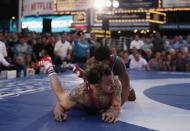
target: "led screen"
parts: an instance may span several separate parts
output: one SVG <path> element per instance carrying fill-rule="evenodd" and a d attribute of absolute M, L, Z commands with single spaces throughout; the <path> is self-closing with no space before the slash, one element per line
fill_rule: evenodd
<path fill-rule="evenodd" d="M 51 31 L 54 32 L 64 32 L 62 31 L 68 32 L 72 29 L 70 28 L 72 23 L 73 23 L 73 17 L 71 16 L 50 16 L 42 17 L 44 16 L 40 16 L 38 17 L 23 17 L 21 21 L 22 21 L 22 29 L 26 29 L 26 28 L 30 31 L 38 32 L 42 32 L 43 28 L 43 19 L 51 19 Z"/>

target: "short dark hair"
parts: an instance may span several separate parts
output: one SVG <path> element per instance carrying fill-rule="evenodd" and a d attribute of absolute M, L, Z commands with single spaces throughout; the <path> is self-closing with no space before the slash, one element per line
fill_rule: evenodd
<path fill-rule="evenodd" d="M 102 46 L 96 49 L 95 50 L 94 56 L 97 61 L 102 61 L 108 59 L 109 59 L 111 53 L 109 49 L 106 47 Z"/>
<path fill-rule="evenodd" d="M 78 31 L 77 33 L 77 37 L 78 35 L 79 37 L 85 34 L 84 33 L 83 31 Z"/>
<path fill-rule="evenodd" d="M 96 64 L 91 67 L 85 71 L 85 77 L 90 84 L 94 84 L 102 82 L 101 81 L 103 76 L 107 76 L 111 75 L 111 71 L 110 67 L 102 63 L 98 63 L 100 64 Z"/>

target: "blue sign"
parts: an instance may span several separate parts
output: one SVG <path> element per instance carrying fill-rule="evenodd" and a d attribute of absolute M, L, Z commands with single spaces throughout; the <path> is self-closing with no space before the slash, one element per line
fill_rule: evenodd
<path fill-rule="evenodd" d="M 72 29 L 70 28 L 72 23 L 73 23 L 73 16 L 40 16 L 38 17 L 23 17 L 21 21 L 22 23 L 22 29 L 28 29 L 30 31 L 38 32 L 42 32 L 43 28 L 43 19 L 51 19 L 51 31 L 54 32 L 64 32 L 62 31 L 68 32 Z"/>

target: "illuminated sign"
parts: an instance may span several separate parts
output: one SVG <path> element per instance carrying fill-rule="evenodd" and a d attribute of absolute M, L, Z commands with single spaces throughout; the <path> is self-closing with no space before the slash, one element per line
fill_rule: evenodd
<path fill-rule="evenodd" d="M 113 20 L 130 20 L 133 19 L 131 20 L 145 19 L 146 17 L 146 12 L 138 12 L 130 13 L 126 13 L 118 12 L 120 13 L 112 14 L 98 14 L 97 19 L 100 20 L 104 18 L 106 19 Z"/>
<path fill-rule="evenodd" d="M 28 28 L 27 29 L 30 31 L 38 32 L 42 32 L 43 28 L 43 19 L 47 18 L 48 19 L 52 19 L 51 24 L 52 33 L 53 32 L 60 32 L 64 31 L 68 32 L 72 29 L 70 29 L 71 25 L 73 22 L 73 17 L 71 16 L 51 16 L 47 17 L 23 17 L 22 20 L 22 29 Z"/>
<path fill-rule="evenodd" d="M 94 19 L 94 23 L 102 23 L 102 19 L 108 19 L 110 23 L 110 25 L 113 25 L 113 23 L 116 23 L 120 25 L 121 23 L 125 24 L 129 22 L 129 23 L 134 22 L 148 22 L 162 24 L 166 23 L 166 15 L 167 14 L 156 11 L 148 10 L 150 11 L 144 10 L 122 10 L 118 11 L 114 11 L 108 14 L 105 14 L 101 12 L 95 12 Z"/>
<path fill-rule="evenodd" d="M 145 9 L 156 8 L 160 7 L 160 4 L 161 0 L 120 0 L 120 4 L 121 2 L 120 7 L 120 8 L 129 9 Z"/>
<path fill-rule="evenodd" d="M 54 13 L 54 7 L 53 0 L 23 0 L 23 16 L 36 15 L 52 14 Z"/>
<path fill-rule="evenodd" d="M 159 28 L 163 30 L 169 30 L 167 29 L 174 30 L 175 29 L 176 30 L 180 30 L 178 29 L 185 30 L 189 30 L 190 28 L 190 24 L 163 24 L 165 25 L 160 25 Z"/>
<path fill-rule="evenodd" d="M 93 0 L 56 0 L 56 11 L 74 11 L 87 10 L 89 8 L 93 8 Z"/>
<path fill-rule="evenodd" d="M 190 0 L 162 0 L 162 7 L 165 8 L 183 8 L 190 7 Z"/>
<path fill-rule="evenodd" d="M 86 14 L 87 15 L 85 11 L 59 11 L 61 12 L 56 12 L 56 14 L 63 15 L 72 15 L 73 17 L 73 23 L 76 24 L 86 24 L 87 21 L 86 16 L 87 18 Z"/>

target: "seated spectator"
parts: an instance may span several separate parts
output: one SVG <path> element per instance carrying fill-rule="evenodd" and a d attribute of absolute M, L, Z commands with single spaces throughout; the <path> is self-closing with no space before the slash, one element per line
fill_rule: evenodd
<path fill-rule="evenodd" d="M 20 76 L 21 71 L 24 71 L 24 75 L 26 75 L 26 71 L 28 60 L 27 62 L 28 58 L 28 55 L 29 57 L 32 53 L 32 47 L 28 44 L 27 43 L 25 36 L 21 35 L 19 38 L 19 43 L 15 46 L 14 53 L 16 65 L 17 73 L 17 77 L 21 77 Z"/>
<path fill-rule="evenodd" d="M 149 63 L 150 70 L 160 71 L 163 70 L 163 62 L 161 58 L 161 53 L 160 52 L 156 52 L 155 57 L 150 60 Z"/>
<path fill-rule="evenodd" d="M 146 71 L 150 70 L 149 67 L 149 66 L 146 60 L 142 57 L 141 56 L 138 52 L 135 54 L 134 53 L 134 57 L 135 58 L 131 59 L 129 66 L 129 69 L 136 70 L 148 70 Z"/>
<path fill-rule="evenodd" d="M 172 63 L 173 72 L 174 71 L 182 71 L 182 72 L 186 71 L 186 66 L 185 59 L 183 57 L 182 52 L 178 52 L 177 57 Z"/>

